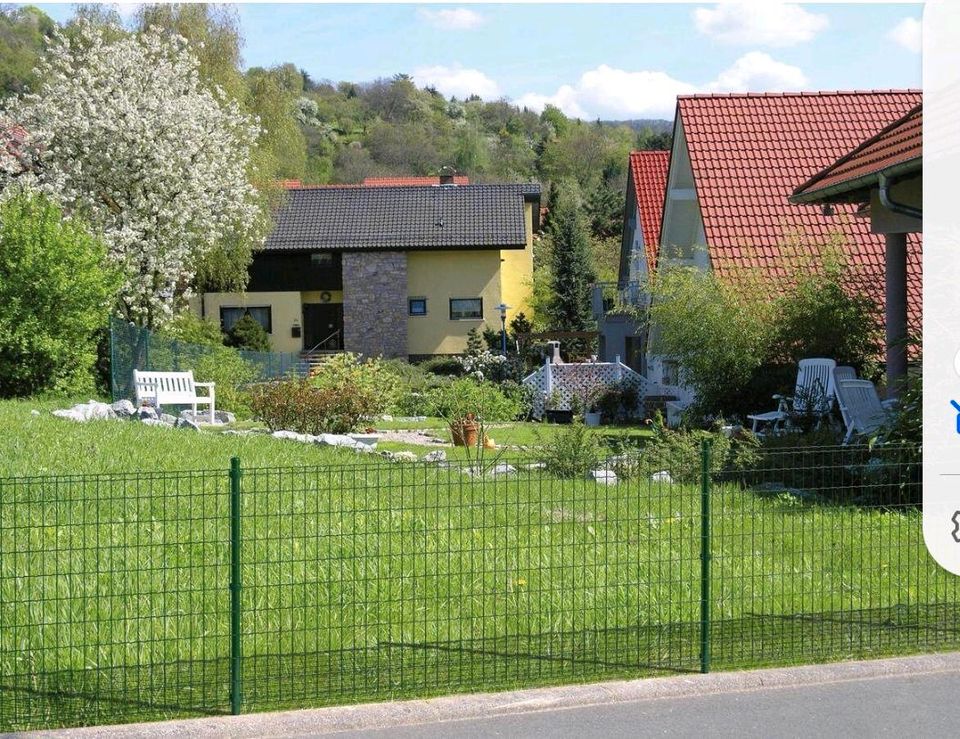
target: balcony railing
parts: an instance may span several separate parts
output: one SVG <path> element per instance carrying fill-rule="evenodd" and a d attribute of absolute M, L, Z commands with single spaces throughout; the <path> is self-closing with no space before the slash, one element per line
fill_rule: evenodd
<path fill-rule="evenodd" d="M 641 286 L 638 282 L 634 281 L 621 285 L 615 282 L 604 282 L 594 283 L 592 287 L 592 311 L 595 319 L 599 319 L 618 306 L 643 306 L 647 295 L 641 290 Z"/>

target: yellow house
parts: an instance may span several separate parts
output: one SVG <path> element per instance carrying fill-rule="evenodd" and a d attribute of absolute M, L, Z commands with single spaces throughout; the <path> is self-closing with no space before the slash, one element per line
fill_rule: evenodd
<path fill-rule="evenodd" d="M 500 304 L 508 305 L 508 323 L 521 311 L 530 316 L 533 235 L 539 227 L 540 187 L 534 184 L 457 184 L 448 175 L 429 185 L 301 187 L 291 189 L 277 214 L 275 228 L 252 262 L 247 293 L 203 293 L 196 305 L 202 316 L 218 320 L 226 331 L 247 312 L 267 329 L 274 351 L 287 352 L 353 351 L 369 356 L 418 358 L 463 352 L 470 328 L 500 327 Z"/>

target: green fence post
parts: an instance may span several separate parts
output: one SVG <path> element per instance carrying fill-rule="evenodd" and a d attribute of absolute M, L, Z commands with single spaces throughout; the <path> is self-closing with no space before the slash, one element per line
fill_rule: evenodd
<path fill-rule="evenodd" d="M 231 577 L 230 581 L 231 603 L 231 712 L 235 716 L 241 713 L 242 690 L 241 661 L 241 571 L 240 567 L 241 531 L 240 525 L 241 485 L 242 474 L 239 457 L 232 457 L 231 461 L 230 474 L 231 564 Z"/>
<path fill-rule="evenodd" d="M 701 574 L 700 630 L 700 673 L 708 673 L 710 669 L 710 638 L 711 616 L 710 579 L 711 545 L 710 526 L 710 478 L 711 444 L 709 440 L 703 439 L 701 449 Z"/>

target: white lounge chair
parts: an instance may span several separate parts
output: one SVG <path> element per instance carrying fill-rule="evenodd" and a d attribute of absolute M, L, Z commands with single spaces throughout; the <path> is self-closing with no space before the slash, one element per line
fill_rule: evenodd
<path fill-rule="evenodd" d="M 773 399 L 778 401 L 778 409 L 770 412 L 748 415 L 754 433 L 761 433 L 764 425 L 769 426 L 772 433 L 782 432 L 787 422 L 796 417 L 809 416 L 815 418 L 817 425 L 830 413 L 835 398 L 833 371 L 836 367 L 836 360 L 824 358 L 808 358 L 799 361 L 794 396 L 773 395 Z"/>
<path fill-rule="evenodd" d="M 835 392 L 840 381 L 858 379 L 855 368 L 848 366 L 837 366 L 833 371 L 833 376 Z M 848 416 L 844 408 L 838 398 L 838 406 L 845 428 L 849 428 L 850 422 Z"/>
<path fill-rule="evenodd" d="M 839 382 L 836 388 L 837 400 L 846 423 L 846 432 L 843 442 L 846 446 L 856 436 L 870 435 L 880 429 L 888 421 L 889 413 L 882 403 L 872 382 L 860 379 L 846 379 Z"/>

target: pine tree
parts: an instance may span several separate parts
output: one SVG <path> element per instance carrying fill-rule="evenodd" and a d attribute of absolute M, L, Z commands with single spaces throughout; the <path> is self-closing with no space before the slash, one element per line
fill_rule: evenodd
<path fill-rule="evenodd" d="M 228 335 L 228 345 L 240 349 L 259 352 L 270 352 L 269 336 L 260 323 L 247 312 L 235 323 Z"/>
<path fill-rule="evenodd" d="M 573 331 L 590 330 L 593 326 L 590 301 L 590 285 L 595 279 L 592 262 L 589 232 L 578 194 L 572 186 L 564 186 L 561 191 L 554 208 L 551 226 L 551 237 L 553 241 L 551 264 L 553 296 L 549 311 L 552 328 L 556 330 Z"/>

